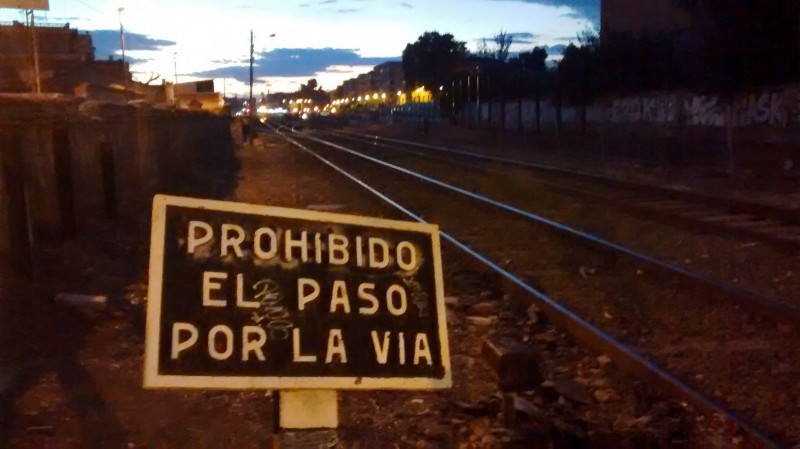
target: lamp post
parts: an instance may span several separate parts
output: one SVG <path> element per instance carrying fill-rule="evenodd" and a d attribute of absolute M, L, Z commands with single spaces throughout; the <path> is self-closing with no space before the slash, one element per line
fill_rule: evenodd
<path fill-rule="evenodd" d="M 251 120 L 254 112 L 253 97 L 253 88 L 254 68 L 253 70 L 254 62 L 254 38 L 253 31 L 251 28 L 250 37 L 250 51 L 249 90 L 248 115 Z"/>
<path fill-rule="evenodd" d="M 37 35 L 35 27 L 34 10 L 32 9 L 29 11 L 26 10 L 26 18 L 28 13 L 30 14 L 30 28 L 31 32 L 34 61 L 35 87 L 35 93 L 40 94 L 42 91 L 41 82 L 41 78 L 39 62 L 39 57 Z"/>
<path fill-rule="evenodd" d="M 176 106 L 178 103 L 178 86 L 177 63 L 177 52 L 173 52 L 174 74 L 173 100 L 173 102 Z"/>
<path fill-rule="evenodd" d="M 250 37 L 250 69 L 249 104 L 249 117 L 252 118 L 254 114 L 253 91 L 254 69 L 254 38 L 253 31 L 251 28 Z M 277 36 L 274 33 L 268 36 L 271 38 Z"/>
<path fill-rule="evenodd" d="M 128 75 L 126 65 L 125 48 L 124 29 L 123 24 L 121 18 L 121 14 L 124 10 L 124 7 L 119 7 L 118 10 L 118 14 L 120 26 L 121 45 L 122 55 L 122 67 L 124 83 L 126 104 L 129 99 L 128 86 Z"/>

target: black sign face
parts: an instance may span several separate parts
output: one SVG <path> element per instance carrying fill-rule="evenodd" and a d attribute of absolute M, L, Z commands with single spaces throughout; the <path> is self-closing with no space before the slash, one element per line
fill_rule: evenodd
<path fill-rule="evenodd" d="M 154 199 L 148 300 L 144 386 L 150 388 L 326 389 L 421 389 L 448 388 L 451 384 L 438 228 L 434 225 L 159 195 Z"/>

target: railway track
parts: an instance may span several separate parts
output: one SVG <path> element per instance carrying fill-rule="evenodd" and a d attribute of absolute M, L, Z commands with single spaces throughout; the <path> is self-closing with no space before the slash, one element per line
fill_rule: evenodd
<path fill-rule="evenodd" d="M 449 233 L 442 232 L 443 238 L 467 253 L 488 269 L 500 274 L 509 289 L 539 304 L 553 322 L 566 330 L 591 349 L 608 354 L 623 368 L 661 390 L 682 401 L 692 404 L 705 413 L 717 415 L 722 414 L 748 434 L 751 442 L 759 447 L 778 447 L 776 443 L 735 415 L 718 405 L 716 401 L 688 386 L 682 379 L 692 378 L 691 374 L 682 370 L 677 376 L 651 362 L 660 362 L 658 344 L 649 349 L 642 349 L 640 341 L 632 345 L 630 341 L 620 342 L 620 327 L 603 330 L 592 322 L 594 318 L 580 318 L 592 313 L 573 312 L 560 301 L 555 301 L 539 289 L 532 286 L 530 281 L 493 261 L 496 257 L 485 256 Z M 324 163 L 334 168 L 415 219 L 422 220 L 420 211 L 424 210 L 426 216 L 431 213 L 428 206 L 404 206 L 392 200 L 358 176 L 340 167 L 340 165 L 352 165 L 357 157 L 357 171 L 361 171 L 385 184 L 387 177 L 375 174 L 375 163 L 384 168 L 404 173 L 409 182 L 423 180 L 439 189 L 450 188 L 451 194 L 448 198 L 463 197 L 459 201 L 481 201 L 491 203 L 489 199 L 478 199 L 476 194 L 456 188 L 396 166 L 356 152 L 340 145 L 311 136 L 295 134 L 286 138 Z M 705 289 L 722 290 L 729 296 L 731 289 L 695 275 L 692 282 L 695 287 L 706 281 Z M 762 336 L 767 343 L 765 351 L 775 351 L 770 345 L 774 342 L 777 349 L 784 344 L 779 337 Z M 757 311 L 770 301 L 755 295 L 751 295 L 752 310 Z M 517 219 L 526 215 L 515 208 L 492 203 L 495 208 L 518 215 Z M 691 277 L 692 273 L 673 270 L 673 275 Z M 450 225 L 448 220 L 438 219 L 443 228 L 447 229 Z M 529 225 L 515 223 L 512 227 L 509 219 L 509 229 Z M 698 339 L 713 343 L 715 337 Z M 557 223 L 549 223 L 554 229 L 559 227 Z M 307 139 L 307 146 L 297 141 Z M 702 314 L 708 309 L 701 309 L 695 312 Z M 328 152 L 327 158 L 322 156 L 321 152 Z M 771 313 L 773 319 L 780 314 Z M 581 238 L 592 237 L 584 234 Z M 580 233 L 572 233 L 576 238 Z M 740 311 L 727 311 L 734 314 Z M 676 307 L 681 307 L 679 300 Z M 311 146 L 317 147 L 316 152 Z M 337 165 L 336 160 L 342 161 Z"/>
<path fill-rule="evenodd" d="M 709 232 L 766 244 L 785 253 L 794 254 L 800 253 L 800 211 L 737 199 L 718 197 L 692 191 L 629 181 L 510 158 L 399 139 L 337 130 L 325 133 L 337 137 L 430 158 L 479 169 L 487 169 L 487 163 L 499 164 L 529 171 L 537 177 L 536 182 L 550 189 L 606 204 L 620 210 L 645 218 L 696 232 Z"/>
<path fill-rule="evenodd" d="M 520 206 L 515 206 L 501 200 L 477 193 L 469 187 L 454 185 L 382 160 L 374 157 L 374 153 L 360 153 L 336 143 L 320 139 L 305 134 L 303 138 L 314 139 L 328 146 L 401 172 L 479 202 L 525 218 L 582 244 L 626 258 L 647 267 L 654 276 L 675 276 L 691 284 L 707 293 L 704 298 L 722 297 L 753 313 L 792 323 L 800 322 L 800 310 L 789 301 L 750 291 L 730 283 L 719 281 L 709 276 L 698 273 L 686 268 L 625 246 L 534 213 Z M 472 169 L 481 169 L 457 161 L 451 162 L 445 159 L 441 161 L 450 165 L 465 166 Z"/>

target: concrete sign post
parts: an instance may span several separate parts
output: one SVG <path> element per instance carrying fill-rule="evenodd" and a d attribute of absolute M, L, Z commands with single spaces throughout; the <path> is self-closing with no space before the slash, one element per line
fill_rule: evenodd
<path fill-rule="evenodd" d="M 336 408 L 336 390 L 359 389 L 443 389 L 451 386 L 438 228 L 433 225 L 270 207 L 157 195 L 153 205 L 144 384 L 146 388 L 254 389 L 283 390 L 280 408 L 296 412 L 281 415 L 281 423 L 295 428 L 307 426 L 298 412 L 317 401 Z M 313 427 L 336 427 L 336 417 L 316 416 L 311 419 Z"/>

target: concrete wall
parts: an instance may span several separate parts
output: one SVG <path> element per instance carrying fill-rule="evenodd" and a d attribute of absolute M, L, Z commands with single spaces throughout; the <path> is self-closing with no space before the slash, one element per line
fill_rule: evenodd
<path fill-rule="evenodd" d="M 200 113 L 173 112 L 137 107 L 87 102 L 55 96 L 42 100 L 26 96 L 2 95 L 0 99 L 0 137 L 4 143 L 12 140 L 14 134 L 19 135 L 22 173 L 31 225 L 35 241 L 60 240 L 63 235 L 62 214 L 58 206 L 62 191 L 58 185 L 54 138 L 59 128 L 67 131 L 69 146 L 69 166 L 78 234 L 88 221 L 105 215 L 105 200 L 101 159 L 101 143 L 110 143 L 112 149 L 118 214 L 121 218 L 140 221 L 147 218 L 154 193 L 189 194 L 206 197 L 222 197 L 235 183 L 236 159 L 233 150 L 229 118 Z M 8 211 L 10 197 L 6 180 L 9 176 L 0 164 L 0 211 Z M 7 215 L 0 212 L 0 252 L 9 249 L 9 224 Z M 3 146 L 0 150 L 0 163 L 11 154 L 9 148 Z"/>
<path fill-rule="evenodd" d="M 800 168 L 800 85 L 785 85 L 740 92 L 730 96 L 704 95 L 686 91 L 653 92 L 634 95 L 602 98 L 586 107 L 587 135 L 577 133 L 581 140 L 580 146 L 588 153 L 595 152 L 646 160 L 680 159 L 687 165 L 693 164 L 774 170 L 785 167 Z M 502 123 L 502 104 L 497 102 L 466 105 L 459 113 L 459 123 L 463 126 L 479 127 L 514 132 L 520 129 L 529 132 L 537 130 L 536 103 L 534 99 L 508 99 L 505 103 L 505 124 Z M 566 105 L 561 108 L 561 139 L 571 139 L 581 128 L 582 108 Z M 550 97 L 540 100 L 540 127 L 543 133 L 556 133 L 558 110 Z"/>
<path fill-rule="evenodd" d="M 778 129 L 800 129 L 800 84 L 770 87 L 737 93 L 726 99 L 719 95 L 703 95 L 686 91 L 654 92 L 635 95 L 603 98 L 587 106 L 587 121 L 594 124 L 653 124 L 663 126 L 689 127 L 738 128 L 756 127 Z M 488 124 L 491 114 L 491 125 L 499 127 L 502 115 L 501 104 L 495 101 L 490 104 L 483 102 L 479 107 L 475 104 L 465 106 L 463 112 L 465 118 L 477 121 L 480 113 L 482 123 Z M 540 100 L 541 122 L 545 129 L 554 128 L 558 111 L 550 97 Z M 516 129 L 519 125 L 518 109 L 521 102 L 517 99 L 510 99 L 505 102 L 506 129 Z M 536 123 L 535 100 L 526 98 L 521 101 L 523 128 L 533 128 Z M 563 106 L 561 110 L 561 123 L 567 126 L 580 120 L 581 107 Z"/>

